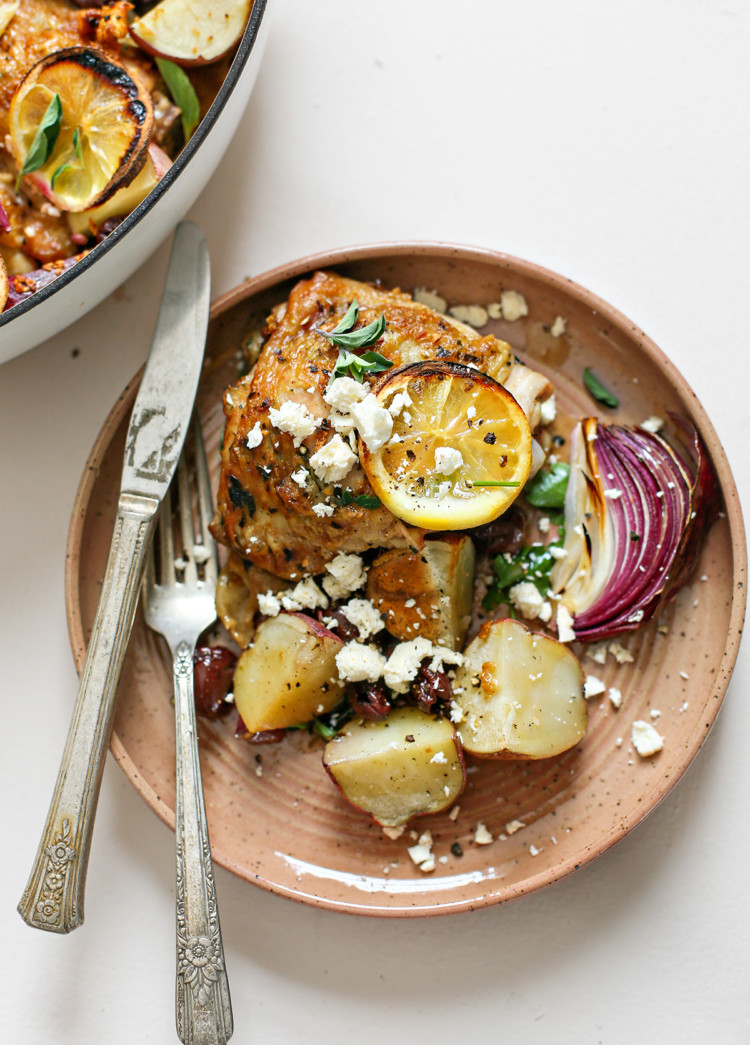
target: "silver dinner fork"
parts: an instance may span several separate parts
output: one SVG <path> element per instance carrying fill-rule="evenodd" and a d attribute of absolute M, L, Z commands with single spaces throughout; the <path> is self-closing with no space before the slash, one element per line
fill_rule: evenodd
<path fill-rule="evenodd" d="M 198 636 L 216 619 L 214 596 L 218 569 L 217 547 L 207 528 L 213 507 L 200 425 L 196 418 L 178 467 L 176 477 L 161 509 L 156 537 L 146 569 L 143 587 L 143 602 L 147 624 L 164 636 L 172 652 L 176 735 L 176 904 L 177 937 L 176 1018 L 178 1037 L 187 1045 L 224 1045 L 233 1033 L 233 1020 L 224 958 L 199 759 L 193 681 L 193 657 Z"/>

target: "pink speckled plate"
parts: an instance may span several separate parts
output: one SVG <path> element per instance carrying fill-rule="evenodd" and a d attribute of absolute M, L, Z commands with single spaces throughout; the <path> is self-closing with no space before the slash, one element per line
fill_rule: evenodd
<path fill-rule="evenodd" d="M 451 304 L 496 302 L 502 289 L 522 291 L 529 304 L 529 315 L 514 323 L 494 321 L 485 328 L 508 340 L 524 360 L 553 377 L 560 406 L 574 418 L 592 412 L 593 403 L 582 389 L 582 369 L 590 364 L 622 403 L 608 418 L 631 424 L 672 409 L 693 419 L 712 457 L 724 495 L 725 512 L 712 528 L 693 580 L 657 621 L 623 640 L 633 662 L 584 665 L 624 695 L 621 710 L 593 700 L 588 733 L 578 748 L 558 758 L 536 762 L 472 762 L 456 821 L 444 815 L 416 822 L 416 830 L 431 829 L 438 863 L 433 874 L 418 872 L 407 856 L 408 835 L 394 842 L 344 802 L 321 769 L 321 742 L 297 733 L 278 745 L 253 747 L 233 739 L 233 718 L 199 725 L 203 770 L 214 859 L 237 875 L 277 894 L 333 910 L 384 916 L 431 915 L 470 909 L 514 898 L 557 880 L 596 857 L 633 828 L 675 784 L 699 749 L 718 712 L 735 661 L 745 607 L 746 548 L 737 491 L 719 441 L 693 392 L 662 352 L 628 320 L 591 293 L 538 266 L 489 251 L 430 244 L 391 244 L 338 251 L 307 258 L 248 281 L 215 303 L 198 405 L 216 477 L 222 422 L 221 391 L 238 374 L 238 347 L 245 331 L 288 293 L 292 281 L 316 267 L 333 267 L 358 279 L 380 279 L 388 286 L 436 288 Z M 159 816 L 173 825 L 175 793 L 170 673 L 161 645 L 137 618 L 121 685 L 112 749 L 125 774 Z M 119 398 L 92 451 L 77 498 L 69 539 L 66 580 L 70 634 L 80 671 L 103 574 L 117 495 L 125 430 L 137 383 L 135 379 Z M 632 721 L 660 710 L 658 726 L 666 741 L 662 753 L 645 761 L 632 752 L 629 740 Z M 473 842 L 474 829 L 481 820 L 496 838 L 482 847 Z M 558 314 L 568 319 L 565 336 L 552 339 L 548 328 Z M 520 820 L 524 827 L 508 835 L 504 826 Z"/>

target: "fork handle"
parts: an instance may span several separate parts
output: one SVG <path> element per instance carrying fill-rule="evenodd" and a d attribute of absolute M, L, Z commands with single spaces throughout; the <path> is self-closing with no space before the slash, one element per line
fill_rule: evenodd
<path fill-rule="evenodd" d="M 177 936 L 176 1019 L 178 1036 L 185 1045 L 225 1045 L 233 1033 L 233 1020 L 224 956 L 207 824 L 199 757 L 193 683 L 194 644 L 182 640 L 174 651 L 174 682 L 176 738 L 176 908 Z"/>
<path fill-rule="evenodd" d="M 158 504 L 153 499 L 121 494 L 98 608 L 86 656 L 74 710 L 48 814 L 30 876 L 17 910 L 29 926 L 65 934 L 83 924 L 85 883 L 94 821 L 104 763 L 112 726 L 116 693 L 139 595 L 145 558 Z"/>

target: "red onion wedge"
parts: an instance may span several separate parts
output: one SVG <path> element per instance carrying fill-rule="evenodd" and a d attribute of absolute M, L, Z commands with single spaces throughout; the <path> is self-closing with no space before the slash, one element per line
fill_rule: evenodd
<path fill-rule="evenodd" d="M 570 476 L 565 505 L 565 555 L 551 572 L 551 586 L 573 617 L 575 638 L 594 642 L 641 626 L 684 583 L 695 564 L 703 540 L 720 507 L 717 480 L 695 428 L 683 418 L 672 416 L 672 420 L 691 441 L 692 472 L 682 457 L 662 437 L 641 428 L 602 424 L 594 418 L 583 419 L 574 430 L 570 443 Z"/>
<path fill-rule="evenodd" d="M 0 231 L 7 232 L 11 231 L 11 226 L 6 212 L 4 207 L 0 201 Z"/>

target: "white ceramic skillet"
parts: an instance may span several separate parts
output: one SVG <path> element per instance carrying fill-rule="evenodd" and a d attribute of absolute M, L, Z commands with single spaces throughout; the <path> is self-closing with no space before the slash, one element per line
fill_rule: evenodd
<path fill-rule="evenodd" d="M 248 24 L 226 78 L 203 121 L 165 176 L 140 205 L 108 236 L 83 259 L 45 287 L 0 315 L 0 363 L 7 361 L 57 333 L 80 318 L 120 285 L 152 254 L 194 203 L 218 165 L 231 140 L 244 112 L 257 76 L 268 33 L 268 0 L 255 0 Z"/>

